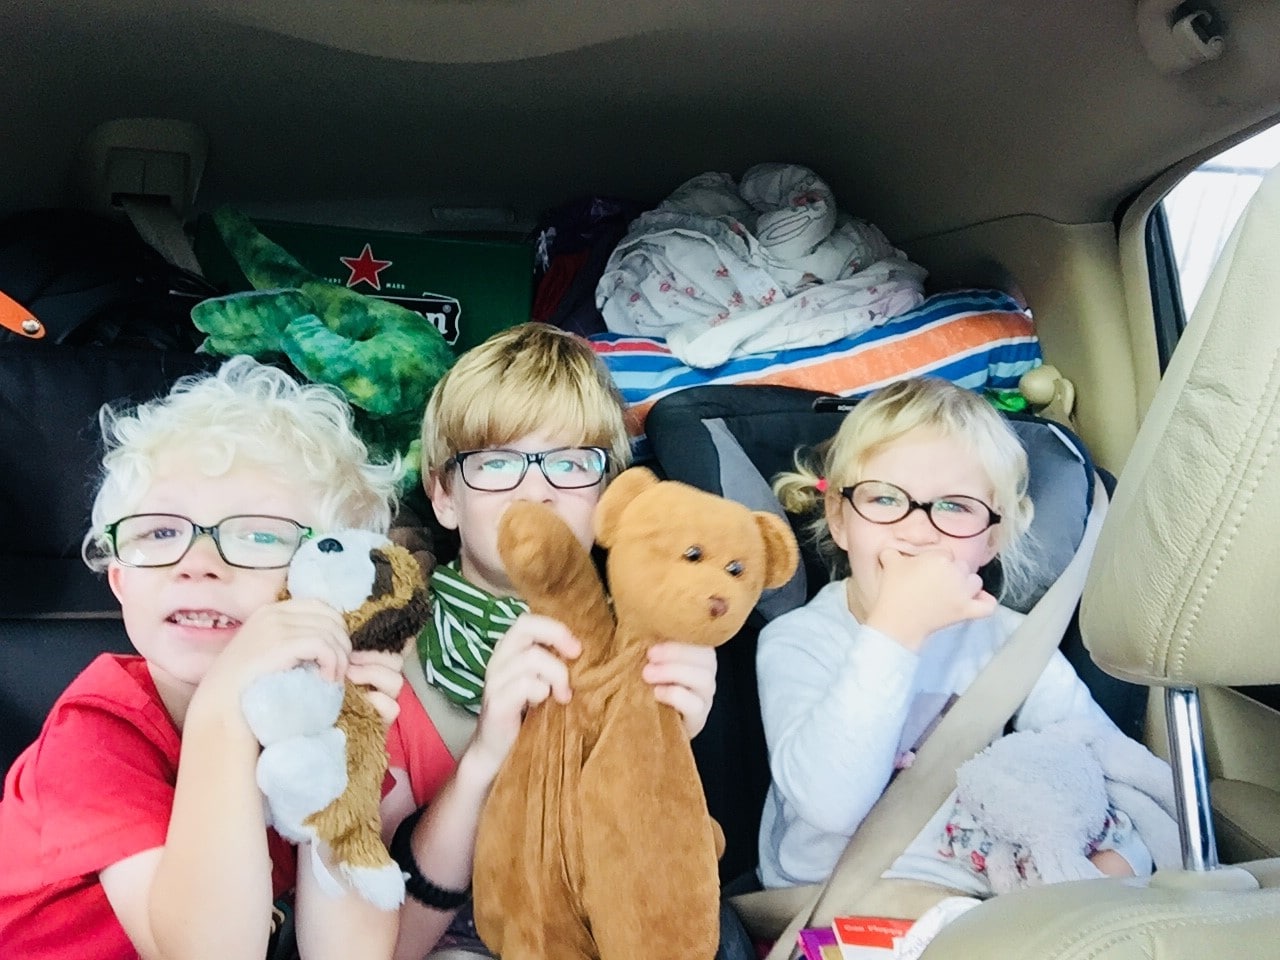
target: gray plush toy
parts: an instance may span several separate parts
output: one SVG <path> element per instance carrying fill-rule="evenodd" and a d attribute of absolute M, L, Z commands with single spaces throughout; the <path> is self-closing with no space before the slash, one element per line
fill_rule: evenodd
<path fill-rule="evenodd" d="M 1103 876 L 1088 858 L 1091 841 L 1102 834 L 1111 806 L 1127 814 L 1158 868 L 1176 868 L 1182 860 L 1169 765 L 1111 726 L 1067 721 L 1039 731 L 1022 731 L 1002 737 L 960 767 L 957 772 L 957 810 L 976 823 L 992 842 L 984 862 L 993 891 L 1001 893 L 1038 882 L 1051 883 Z M 1029 857 L 1039 878 L 1025 876 L 1017 861 Z"/>

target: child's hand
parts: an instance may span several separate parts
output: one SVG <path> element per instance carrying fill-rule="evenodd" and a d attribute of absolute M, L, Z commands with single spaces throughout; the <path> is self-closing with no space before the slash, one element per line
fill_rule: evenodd
<path fill-rule="evenodd" d="M 1106 876 L 1119 877 L 1132 877 L 1136 875 L 1134 869 L 1122 855 L 1113 849 L 1103 849 L 1095 852 L 1088 857 L 1089 861 Z"/>
<path fill-rule="evenodd" d="M 566 659 L 577 658 L 582 646 L 563 623 L 547 617 L 527 613 L 520 616 L 496 646 L 486 669 L 481 713 L 473 745 L 478 748 L 495 774 L 514 743 L 527 708 L 551 698 L 566 704 L 571 696 Z"/>
<path fill-rule="evenodd" d="M 390 727 L 397 717 L 400 710 L 397 699 L 404 684 L 404 677 L 402 671 L 404 659 L 400 652 L 362 651 L 351 652 L 345 678 L 352 683 L 363 687 L 371 704 L 378 712 L 386 726 Z"/>
<path fill-rule="evenodd" d="M 679 712 L 691 740 L 705 727 L 716 689 L 717 658 L 713 647 L 674 642 L 667 642 L 650 647 L 647 661 L 642 674 L 645 681 L 653 685 L 655 698 L 660 702 L 672 706 Z"/>
<path fill-rule="evenodd" d="M 335 682 L 343 678 L 348 668 L 351 645 L 342 616 L 333 608 L 322 601 L 292 599 L 266 605 L 247 618 L 232 639 L 216 658 L 197 689 L 201 701 L 223 696 L 236 701 L 247 686 L 260 676 L 290 669 L 301 664 L 315 663 L 322 677 Z"/>
<path fill-rule="evenodd" d="M 957 564 L 946 550 L 932 549 L 910 556 L 888 548 L 880 556 L 882 574 L 877 597 L 867 617 L 867 625 L 894 639 L 909 650 L 918 651 L 928 636 L 937 630 L 958 622 L 983 618 L 993 613 L 997 605 L 995 598 L 984 590 L 980 576 Z"/>

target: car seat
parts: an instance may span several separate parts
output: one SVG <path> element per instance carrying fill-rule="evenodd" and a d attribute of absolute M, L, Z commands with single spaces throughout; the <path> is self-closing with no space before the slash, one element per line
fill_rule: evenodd
<path fill-rule="evenodd" d="M 202 355 L 133 348 L 52 346 L 18 342 L 0 344 L 0 585 L 0 773 L 6 771 L 21 750 L 34 740 L 52 703 L 73 678 L 100 652 L 131 652 L 115 602 L 102 576 L 89 570 L 79 556 L 102 455 L 97 413 L 105 401 L 146 399 L 164 392 L 178 376 L 218 365 L 218 359 Z"/>
<path fill-rule="evenodd" d="M 1267 732 L 1277 729 L 1274 709 L 1246 703 L 1232 687 L 1280 684 L 1280 594 L 1275 585 L 1280 537 L 1280 477 L 1275 460 L 1280 431 L 1280 281 L 1275 252 L 1280 235 L 1280 166 L 1266 177 L 1231 237 L 1173 356 L 1124 466 L 1082 601 L 1082 628 L 1090 654 L 1108 673 L 1155 687 L 1154 706 L 1162 706 L 1177 789 L 1184 870 L 1159 872 L 1147 882 L 1100 880 L 1023 891 L 982 904 L 943 930 L 927 951 L 928 958 L 1167 960 L 1219 956 L 1242 960 L 1275 957 L 1280 939 L 1280 761 Z M 1252 711 L 1256 729 L 1232 745 L 1205 736 L 1201 723 L 1201 699 L 1215 707 Z M 1267 858 L 1221 867 L 1217 839 L 1219 829 L 1252 838 L 1244 851 L 1262 851 Z M 1210 749 L 1224 767 L 1210 780 Z M 1246 764 L 1240 772 L 1224 766 L 1239 756 Z"/>
<path fill-rule="evenodd" d="M 788 387 L 725 385 L 692 388 L 661 399 L 648 414 L 646 430 L 657 468 L 665 475 L 787 518 L 800 541 L 803 562 L 791 582 L 765 595 L 738 636 L 718 649 L 717 693 L 706 726 L 692 744 L 712 815 L 719 821 L 727 837 L 720 878 L 732 893 L 756 867 L 759 823 L 770 776 L 757 690 L 755 656 L 757 634 L 767 621 L 806 602 L 829 578 L 804 528 L 809 519 L 786 515 L 770 489 L 769 479 L 792 466 L 797 448 L 812 447 L 834 435 L 851 401 L 825 401 L 828 410 L 813 409 L 822 394 Z M 1028 451 L 1031 496 L 1037 508 L 1032 530 L 1042 545 L 1042 581 L 1021 608 L 1028 610 L 1070 561 L 1084 531 L 1096 471 L 1081 441 L 1065 427 L 1033 416 L 1011 415 L 1011 424 Z M 1130 736 L 1140 736 L 1146 690 L 1102 674 L 1086 656 L 1073 623 L 1061 646 L 1105 710 Z M 983 572 L 990 584 L 998 575 L 998 564 Z"/>

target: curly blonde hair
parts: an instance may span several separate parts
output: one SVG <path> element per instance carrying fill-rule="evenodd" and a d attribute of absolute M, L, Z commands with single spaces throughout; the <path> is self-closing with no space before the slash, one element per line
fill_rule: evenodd
<path fill-rule="evenodd" d="M 1035 509 L 1028 495 L 1029 472 L 1025 449 L 1006 420 L 977 393 L 936 377 L 902 380 L 869 394 L 846 416 L 835 436 L 813 450 L 810 457 L 797 453 L 794 471 L 778 474 L 772 487 L 787 512 L 800 514 L 818 511 L 808 531 L 833 578 L 849 575 L 847 557 L 832 540 L 825 512 L 828 500 L 840 498 L 840 490 L 864 479 L 865 464 L 882 450 L 919 429 L 964 444 L 981 466 L 992 485 L 994 510 L 1002 517 L 994 532 L 1002 574 L 1001 599 L 1016 602 L 1028 596 L 1038 571 L 1029 529 Z"/>
<path fill-rule="evenodd" d="M 366 446 L 354 432 L 350 407 L 338 391 L 328 386 L 298 383 L 281 369 L 261 364 L 246 355 L 228 359 L 216 372 L 186 376 L 177 381 L 166 396 L 131 407 L 103 406 L 99 418 L 106 450 L 102 463 L 102 479 L 93 504 L 90 528 L 81 550 L 88 565 L 102 570 L 110 560 L 105 526 L 134 511 L 145 495 L 162 460 L 177 457 L 209 476 L 221 476 L 235 467 L 249 465 L 265 469 L 314 494 L 319 528 L 358 527 L 383 532 L 389 528 L 402 467 L 398 458 L 387 464 L 370 463 Z"/>

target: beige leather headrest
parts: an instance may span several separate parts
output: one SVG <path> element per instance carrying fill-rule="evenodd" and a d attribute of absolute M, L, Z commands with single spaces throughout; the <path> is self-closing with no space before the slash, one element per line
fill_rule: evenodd
<path fill-rule="evenodd" d="M 1120 478 L 1084 594 L 1081 621 L 1084 640 L 1095 661 L 1109 674 L 1158 685 L 1212 685 L 1280 682 L 1280 170 L 1268 175 L 1237 227 L 1176 350 Z"/>

